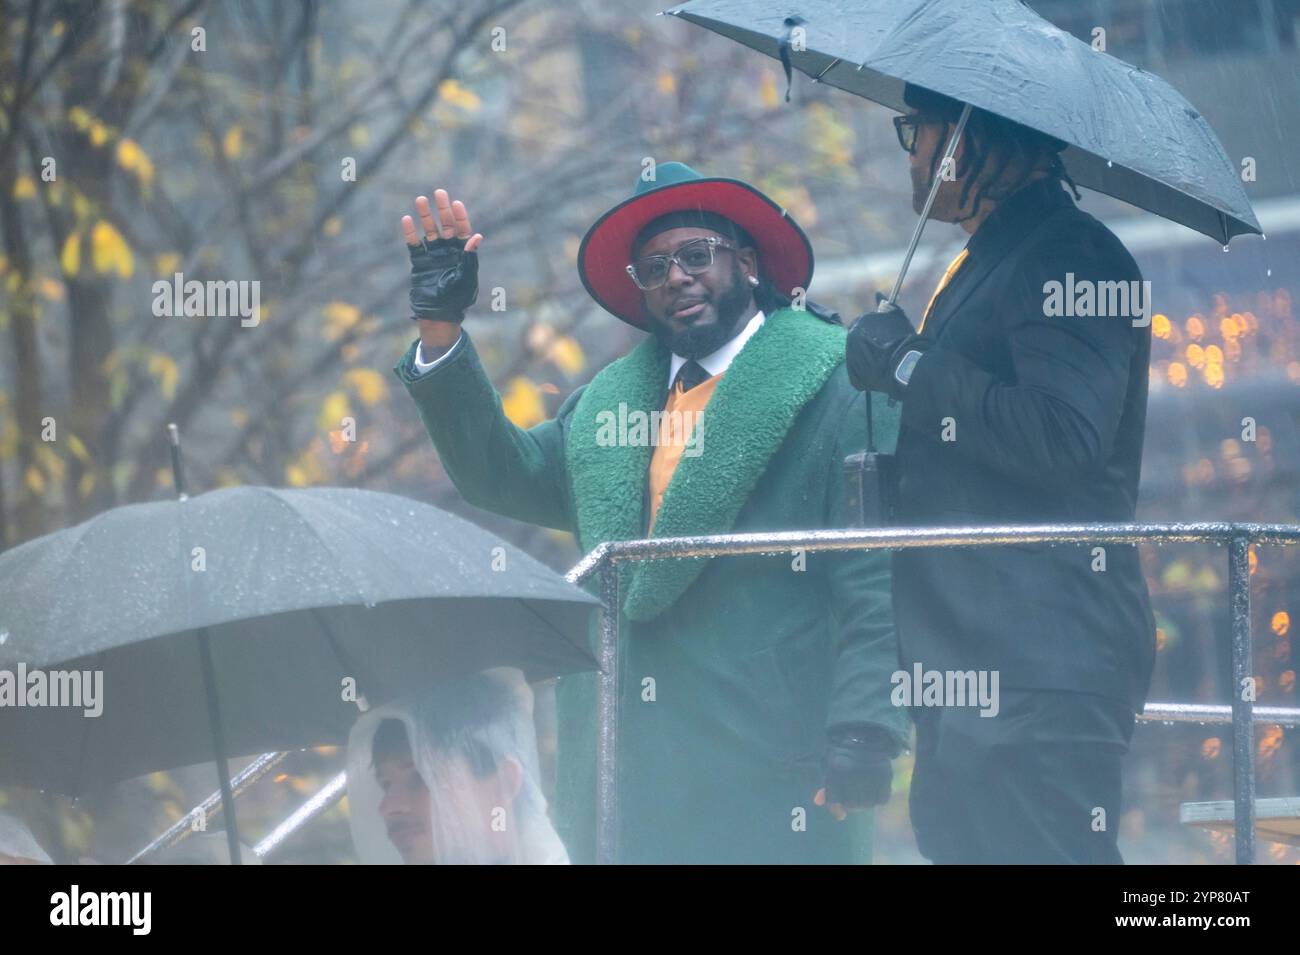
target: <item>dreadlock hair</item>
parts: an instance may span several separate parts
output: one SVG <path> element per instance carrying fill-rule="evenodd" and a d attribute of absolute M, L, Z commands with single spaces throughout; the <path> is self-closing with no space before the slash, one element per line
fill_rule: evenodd
<path fill-rule="evenodd" d="M 1068 185 L 1076 201 L 1082 198 L 1077 186 L 1066 170 L 1059 154 L 1067 145 L 1060 140 L 982 109 L 972 108 L 966 127 L 965 150 L 954 175 L 964 180 L 959 199 L 959 208 L 965 207 L 973 187 L 979 182 L 970 214 L 955 221 L 965 221 L 974 217 L 985 199 L 999 203 L 1019 188 L 1022 183 L 1002 184 L 1007 170 L 1018 167 L 1027 172 L 1035 168 L 1045 155 L 1050 155 L 1048 175 Z M 964 105 L 961 101 L 912 84 L 906 84 L 903 97 L 907 105 L 928 116 L 936 117 L 948 123 L 957 123 Z M 981 183 L 980 178 L 995 147 L 1001 147 L 1002 163 Z M 932 183 L 941 155 L 937 148 L 931 159 L 929 174 Z"/>

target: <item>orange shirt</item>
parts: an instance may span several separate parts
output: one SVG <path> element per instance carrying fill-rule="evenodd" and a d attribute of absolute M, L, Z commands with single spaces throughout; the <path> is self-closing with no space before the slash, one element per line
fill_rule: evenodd
<path fill-rule="evenodd" d="M 928 303 L 917 331 L 920 333 L 924 329 L 926 320 L 933 308 L 936 299 L 965 261 L 968 255 L 968 250 L 964 247 L 946 270 Z"/>
<path fill-rule="evenodd" d="M 703 446 L 691 438 L 695 430 L 703 427 L 702 414 L 722 377 L 721 372 L 683 393 L 680 383 L 675 384 L 668 398 L 660 424 L 658 442 L 653 453 L 649 470 L 650 492 L 650 524 L 647 535 L 651 533 L 663 497 L 684 452 L 697 451 Z"/>

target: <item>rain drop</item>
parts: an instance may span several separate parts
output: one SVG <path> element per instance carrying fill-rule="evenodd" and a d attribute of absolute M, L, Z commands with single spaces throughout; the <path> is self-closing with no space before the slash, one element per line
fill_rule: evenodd
<path fill-rule="evenodd" d="M 9 630 L 0 631 L 0 646 L 6 643 L 9 637 Z"/>
<path fill-rule="evenodd" d="M 1271 277 L 1271 268 L 1270 268 L 1266 270 L 1266 276 L 1267 276 Z"/>

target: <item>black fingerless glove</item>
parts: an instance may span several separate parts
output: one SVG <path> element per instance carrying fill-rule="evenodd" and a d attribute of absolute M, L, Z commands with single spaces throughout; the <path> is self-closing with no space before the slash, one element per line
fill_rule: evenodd
<path fill-rule="evenodd" d="M 425 319 L 459 322 L 465 318 L 464 311 L 476 301 L 478 289 L 478 266 L 477 253 L 464 251 L 467 240 L 458 238 L 430 240 L 426 238 L 419 245 L 407 246 L 412 266 L 410 303 L 413 320 Z"/>
<path fill-rule="evenodd" d="M 863 808 L 886 803 L 890 796 L 892 781 L 891 758 L 896 755 L 898 749 L 886 732 L 874 727 L 850 725 L 829 730 L 823 766 L 827 804 L 838 803 L 847 807 Z"/>

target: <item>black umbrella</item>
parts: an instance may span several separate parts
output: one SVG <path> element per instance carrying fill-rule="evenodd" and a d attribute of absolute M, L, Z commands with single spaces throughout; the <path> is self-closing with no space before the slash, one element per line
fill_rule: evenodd
<path fill-rule="evenodd" d="M 76 795 L 103 784 L 218 757 L 228 834 L 236 838 L 225 757 L 343 742 L 363 703 L 377 704 L 441 678 L 494 666 L 517 666 L 532 680 L 595 667 L 584 629 L 594 598 L 519 550 L 464 520 L 411 499 L 365 490 L 236 487 L 178 500 L 124 506 L 0 554 L 0 668 L 31 674 L 35 669 L 102 672 L 102 715 L 87 717 L 83 707 L 0 707 L 0 781 Z"/>
<path fill-rule="evenodd" d="M 1227 243 L 1234 234 L 1262 233 L 1235 167 L 1206 121 L 1176 90 L 1158 76 L 1103 53 L 1047 22 L 1019 0 L 775 0 L 694 0 L 664 12 L 704 27 L 775 58 L 823 82 L 904 112 L 904 83 L 921 86 L 1032 128 L 1067 143 L 1061 158 L 1076 184 L 1113 196 Z"/>

